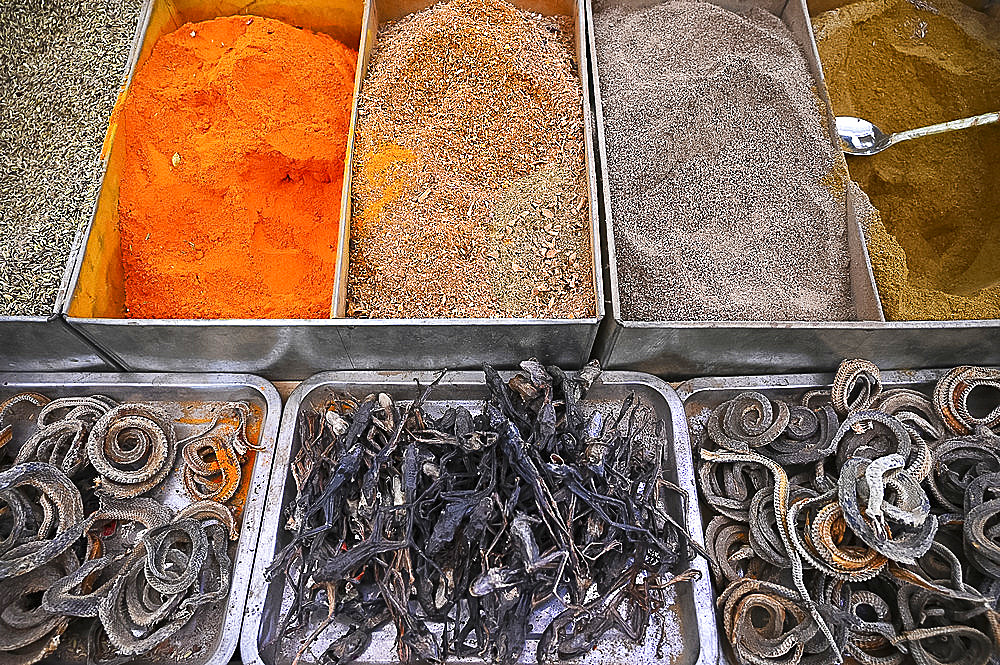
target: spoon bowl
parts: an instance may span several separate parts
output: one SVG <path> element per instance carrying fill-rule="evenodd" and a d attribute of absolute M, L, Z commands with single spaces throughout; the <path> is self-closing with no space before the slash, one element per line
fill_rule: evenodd
<path fill-rule="evenodd" d="M 888 134 L 883 132 L 871 122 L 860 118 L 849 116 L 837 116 L 836 121 L 837 131 L 843 152 L 850 155 L 867 156 L 876 154 L 896 143 L 906 140 L 993 123 L 1000 121 L 1000 112 L 991 112 L 967 118 L 935 124 L 925 127 Z"/>
<path fill-rule="evenodd" d="M 883 132 L 871 122 L 860 118 L 848 116 L 837 116 L 836 121 L 837 131 L 842 145 L 842 149 L 845 153 L 855 155 L 872 155 L 887 149 L 891 144 L 891 136 Z"/>

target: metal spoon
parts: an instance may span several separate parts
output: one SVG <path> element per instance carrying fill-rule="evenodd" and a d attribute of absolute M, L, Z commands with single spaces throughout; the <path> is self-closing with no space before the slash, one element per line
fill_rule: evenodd
<path fill-rule="evenodd" d="M 902 141 L 975 126 L 1000 122 L 1000 112 L 991 112 L 980 115 L 962 119 L 940 123 L 920 128 L 890 134 L 886 134 L 870 122 L 856 117 L 842 116 L 836 118 L 836 125 L 843 151 L 850 155 L 873 155 L 882 151 L 894 144 Z"/>

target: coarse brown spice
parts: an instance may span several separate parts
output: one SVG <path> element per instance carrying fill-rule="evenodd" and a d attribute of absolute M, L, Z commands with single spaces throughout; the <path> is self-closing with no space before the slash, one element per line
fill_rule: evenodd
<path fill-rule="evenodd" d="M 708 3 L 675 0 L 639 10 L 621 7 L 612 1 L 596 3 L 594 24 L 606 136 L 607 165 L 623 318 L 630 320 L 847 320 L 856 318 L 851 295 L 843 186 L 835 172 L 842 159 L 833 145 L 803 52 L 781 20 L 759 8 L 740 15 Z"/>
<path fill-rule="evenodd" d="M 874 273 L 887 318 L 901 320 L 1000 318 L 1000 125 L 990 125 L 905 142 L 874 156 L 848 159 L 849 170 L 875 206 L 865 206 L 867 235 Z M 835 113 L 867 118 L 886 132 L 899 131 L 1000 109 L 1000 21 L 954 0 L 868 0 L 847 5 L 814 18 L 815 33 Z"/>
<path fill-rule="evenodd" d="M 517 9 L 501 0 L 451 0 L 381 27 L 361 94 L 353 173 L 348 315 L 375 318 L 579 318 L 595 315 L 595 300 L 581 88 L 575 57 L 573 20 L 565 16 L 544 17 Z"/>
<path fill-rule="evenodd" d="M 142 2 L 138 0 L 4 0 L 0 5 L 0 217 L 0 316 L 51 316 L 74 240 L 92 213 L 102 174 L 101 149 L 111 110 L 127 72 L 126 68 Z"/>

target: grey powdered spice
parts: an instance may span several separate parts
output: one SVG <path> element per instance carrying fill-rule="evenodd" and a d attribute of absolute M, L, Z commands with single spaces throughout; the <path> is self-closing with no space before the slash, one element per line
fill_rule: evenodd
<path fill-rule="evenodd" d="M 709 4 L 677 0 L 637 11 L 604 3 L 594 17 L 606 135 L 609 179 L 623 317 L 629 320 L 843 320 L 855 318 L 850 291 L 845 207 L 841 181 L 835 173 L 839 160 L 826 131 L 819 101 L 802 51 L 780 19 L 758 8 L 742 16 Z"/>
<path fill-rule="evenodd" d="M 140 0 L 0 0 L 0 177 L 0 315 L 44 316 L 52 313 L 73 240 L 91 214 L 98 192 L 102 168 L 100 154 L 110 115 L 124 77 L 141 5 Z"/>

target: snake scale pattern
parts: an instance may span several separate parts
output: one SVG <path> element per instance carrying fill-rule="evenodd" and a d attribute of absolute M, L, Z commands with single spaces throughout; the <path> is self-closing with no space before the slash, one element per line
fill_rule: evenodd
<path fill-rule="evenodd" d="M 845 661 L 865 665 L 983 665 L 1000 663 L 1000 386 L 1000 370 L 965 366 L 946 372 L 929 395 L 903 388 L 884 389 L 878 367 L 865 360 L 846 360 L 841 366 L 829 391 L 809 391 L 796 402 L 774 400 L 755 390 L 739 394 L 712 410 L 703 428 L 697 425 L 700 493 L 712 516 L 706 528 L 706 540 L 724 635 L 740 665 L 831 665 Z"/>
<path fill-rule="evenodd" d="M 171 419 L 154 404 L 120 403 L 101 395 L 53 399 L 34 393 L 21 393 L 0 404 L 0 665 L 31 665 L 55 652 L 67 628 L 81 621 L 88 637 L 88 663 L 119 665 L 160 645 L 184 627 L 202 610 L 228 597 L 233 566 L 229 552 L 240 531 L 232 509 L 224 504 L 238 492 L 248 451 L 258 448 L 247 439 L 252 409 L 239 401 L 220 405 L 210 426 L 179 442 Z M 190 496 L 190 504 L 176 511 L 151 496 L 175 472 Z M 31 425 L 22 441 L 13 435 L 17 420 Z"/>

